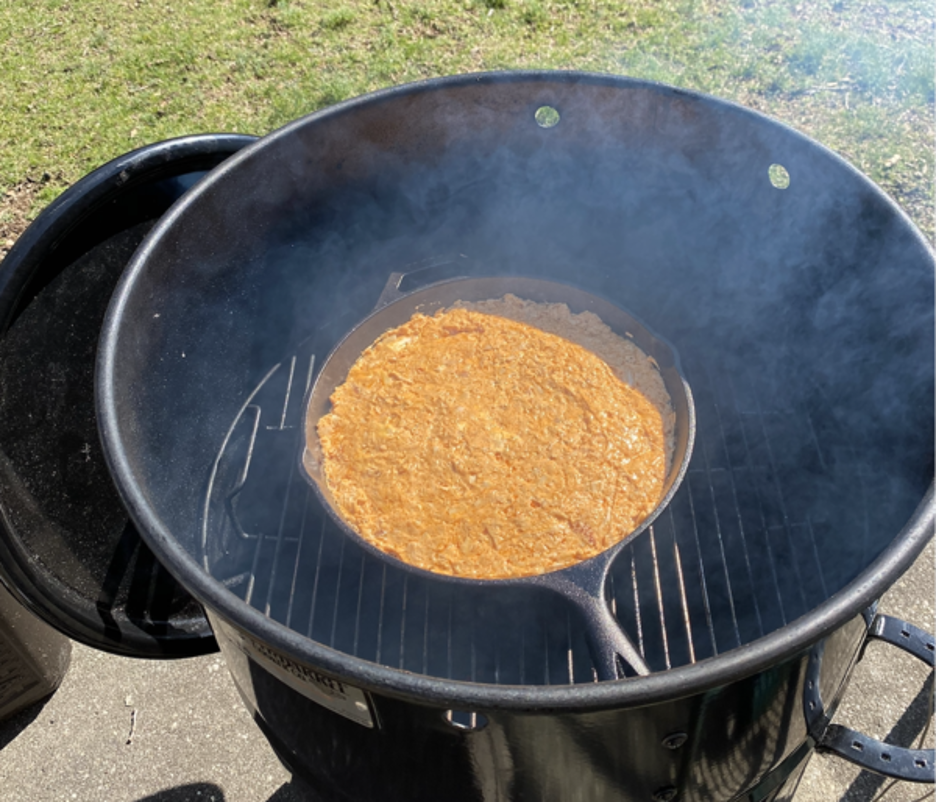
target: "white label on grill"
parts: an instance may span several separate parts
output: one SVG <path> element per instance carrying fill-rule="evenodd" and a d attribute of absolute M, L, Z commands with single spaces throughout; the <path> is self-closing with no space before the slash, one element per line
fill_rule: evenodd
<path fill-rule="evenodd" d="M 242 636 L 242 644 L 248 655 L 258 660 L 261 666 L 287 685 L 311 700 L 339 714 L 368 728 L 375 727 L 368 696 L 364 691 L 310 667 L 299 663 L 259 642 Z"/>

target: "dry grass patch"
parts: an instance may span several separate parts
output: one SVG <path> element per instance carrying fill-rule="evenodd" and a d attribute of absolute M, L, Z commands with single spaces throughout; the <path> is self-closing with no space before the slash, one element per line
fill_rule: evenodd
<path fill-rule="evenodd" d="M 0 261 L 4 258 L 35 215 L 37 198 L 42 185 L 31 182 L 24 182 L 8 189 L 0 196 Z"/>

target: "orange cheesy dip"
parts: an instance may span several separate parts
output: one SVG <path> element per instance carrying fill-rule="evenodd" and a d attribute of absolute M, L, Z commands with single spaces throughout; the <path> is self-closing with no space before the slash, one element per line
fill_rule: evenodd
<path fill-rule="evenodd" d="M 604 361 L 581 345 L 517 320 L 460 307 L 427 316 L 417 313 L 406 323 L 381 335 L 354 363 L 346 380 L 331 396 L 332 410 L 316 423 L 327 485 L 344 520 L 369 543 L 407 563 L 436 573 L 486 579 L 528 576 L 561 569 L 598 554 L 634 530 L 661 500 L 667 463 L 668 416 L 638 391 L 621 380 Z"/>

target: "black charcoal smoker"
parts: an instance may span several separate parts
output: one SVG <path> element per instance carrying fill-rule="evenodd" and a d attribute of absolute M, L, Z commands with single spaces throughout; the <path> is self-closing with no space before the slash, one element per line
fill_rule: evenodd
<path fill-rule="evenodd" d="M 876 613 L 875 602 L 922 550 L 933 530 L 934 258 L 923 238 L 881 190 L 828 150 L 772 120 L 726 102 L 649 83 L 582 73 L 518 72 L 438 79 L 371 94 L 310 115 L 236 152 L 163 213 L 139 249 L 128 242 L 96 352 L 97 421 L 107 465 L 129 517 L 106 532 L 110 558 L 95 580 L 85 617 L 124 644 L 134 626 L 158 643 L 203 644 L 213 631 L 245 702 L 284 763 L 321 800 L 789 800 L 810 754 L 822 749 L 889 776 L 932 782 L 933 752 L 893 748 L 829 722 L 864 644 L 880 638 L 933 663 L 933 637 Z M 385 301 L 465 281 L 548 281 L 620 308 L 672 346 L 694 402 L 694 444 L 686 471 L 654 522 L 618 548 L 584 602 L 545 584 L 462 583 L 405 569 L 351 539 L 300 472 L 306 396 L 332 349 Z M 30 498 L 24 460 L 2 492 L 5 582 L 21 587 L 8 553 L 28 554 Z M 59 278 L 32 292 L 4 290 L 7 341 Z M 617 629 L 597 638 L 591 609 L 605 611 Z M 210 630 L 180 586 L 205 607 Z M 49 453 L 64 469 L 76 451 Z"/>

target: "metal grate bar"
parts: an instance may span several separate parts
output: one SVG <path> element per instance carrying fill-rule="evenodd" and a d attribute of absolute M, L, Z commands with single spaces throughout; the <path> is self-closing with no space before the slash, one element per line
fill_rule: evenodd
<path fill-rule="evenodd" d="M 453 610 L 450 602 L 448 609 L 448 625 L 446 631 L 446 672 L 445 676 L 450 679 L 453 675 Z"/>
<path fill-rule="evenodd" d="M 667 669 L 672 667 L 664 606 L 663 595 L 660 574 L 660 563 L 657 557 L 656 536 L 655 528 L 652 525 L 649 529 L 649 536 L 652 552 L 654 580 L 663 645 L 665 664 Z"/>
<path fill-rule="evenodd" d="M 656 668 L 670 667 L 695 661 L 695 642 L 689 604 L 686 593 L 686 578 L 682 571 L 679 540 L 674 521 L 673 507 L 669 507 L 654 523 L 652 540 L 650 544 L 649 555 L 653 563 L 654 577 L 659 576 L 659 584 L 655 588 L 657 597 L 655 603 L 658 608 L 662 607 L 659 620 L 661 625 L 660 642 L 661 659 L 652 665 Z"/>
<path fill-rule="evenodd" d="M 255 587 L 257 582 L 258 572 L 261 550 L 264 540 L 263 532 L 257 535 L 254 551 L 254 555 L 250 570 L 250 574 L 244 598 L 247 604 L 251 604 Z"/>
<path fill-rule="evenodd" d="M 403 583 L 403 595 L 401 608 L 402 612 L 402 617 L 400 630 L 399 651 L 399 667 L 404 669 L 405 663 L 406 645 L 405 641 L 406 627 L 406 620 L 409 584 L 409 578 L 404 576 Z"/>
<path fill-rule="evenodd" d="M 806 521 L 806 525 L 809 536 L 812 553 L 815 561 L 816 573 L 820 582 L 823 599 L 829 598 L 828 589 L 826 583 L 824 573 L 820 559 L 814 531 L 810 520 L 807 516 Z"/>
<path fill-rule="evenodd" d="M 718 654 L 718 651 L 712 614 L 711 604 L 708 592 L 705 567 L 702 555 L 702 549 L 699 537 L 699 529 L 696 516 L 695 506 L 691 490 L 692 480 L 692 471 L 687 474 L 685 481 L 689 487 L 688 500 L 692 522 L 692 532 L 696 549 L 696 556 L 699 567 L 699 575 L 705 618 L 711 642 L 713 654 Z"/>
<path fill-rule="evenodd" d="M 759 416 L 759 421 L 764 437 L 765 450 L 773 484 L 783 521 L 782 529 L 785 534 L 791 550 L 796 551 L 790 536 L 790 519 L 782 487 L 778 478 L 778 468 L 767 427 L 766 418 L 759 396 L 755 393 L 754 398 Z M 795 577 L 795 586 L 798 590 L 803 606 L 802 612 L 806 612 L 808 608 L 803 590 L 802 579 L 799 573 L 796 559 L 790 561 Z"/>
<path fill-rule="evenodd" d="M 360 564 L 360 575 L 358 587 L 357 601 L 354 619 L 354 631 L 352 653 L 356 655 L 359 654 L 362 611 L 362 602 L 364 589 L 365 565 L 365 556 L 362 554 Z"/>
<path fill-rule="evenodd" d="M 318 601 L 318 595 L 322 564 L 322 556 L 325 538 L 325 529 L 326 521 L 322 517 L 320 526 L 317 556 L 315 563 L 315 569 L 312 587 L 311 602 L 311 606 L 306 631 L 307 638 L 311 636 L 316 617 L 316 608 Z"/>
<path fill-rule="evenodd" d="M 615 617 L 619 617 L 619 614 L 617 602 L 617 591 L 615 585 L 615 572 L 611 571 L 608 575 L 607 580 L 607 590 L 609 594 L 609 605 L 612 613 Z"/>
<path fill-rule="evenodd" d="M 543 665 L 544 672 L 543 679 L 543 684 L 549 684 L 550 680 L 550 667 L 548 634 L 544 631 L 542 635 L 543 641 L 543 652 L 544 656 Z"/>
<path fill-rule="evenodd" d="M 575 674 L 573 652 L 573 644 L 571 620 L 568 610 L 566 613 L 566 649 L 567 657 L 568 679 L 569 684 L 575 684 Z"/>
<path fill-rule="evenodd" d="M 270 428 L 277 428 L 281 431 L 285 429 L 287 416 L 292 389 L 297 356 L 293 356 L 290 360 L 287 382 L 281 414 L 278 427 L 267 427 Z"/>
<path fill-rule="evenodd" d="M 740 646 L 742 642 L 739 628 L 734 594 L 732 588 L 731 578 L 725 550 L 723 531 L 721 522 L 719 518 L 714 486 L 711 480 L 711 470 L 708 474 L 707 490 L 712 507 L 714 521 L 714 527 L 716 535 L 723 576 L 727 593 L 727 601 L 730 612 L 731 622 L 735 638 L 735 645 Z M 706 465 L 709 464 L 703 448 L 703 455 L 706 459 Z"/>
<path fill-rule="evenodd" d="M 724 472 L 729 488 L 736 526 L 742 555 L 749 586 L 753 589 L 755 580 L 751 565 L 750 552 L 748 542 L 748 535 L 740 511 L 740 506 L 738 502 L 738 493 L 735 481 L 735 472 L 726 446 L 723 455 L 729 467 Z M 756 593 L 751 592 L 750 596 L 754 611 L 759 635 L 764 635 L 764 624 Z M 723 442 L 726 438 L 724 425 L 719 406 L 716 402 L 715 409 L 716 417 Z"/>
<path fill-rule="evenodd" d="M 380 608 L 377 629 L 377 639 L 376 662 L 382 663 L 383 651 L 382 653 L 384 626 L 383 626 L 385 610 L 387 567 L 383 565 L 381 575 Z"/>
<path fill-rule="evenodd" d="M 300 566 L 303 562 L 303 547 L 306 542 L 306 536 L 307 526 L 309 519 L 309 511 L 308 496 L 311 492 L 311 488 L 306 490 L 306 502 L 303 506 L 299 529 L 299 543 L 297 549 L 296 558 L 293 567 L 286 617 L 285 621 L 287 628 L 292 626 L 293 615 L 295 603 L 297 597 L 299 572 Z"/>
<path fill-rule="evenodd" d="M 841 445 L 847 452 L 849 462 L 856 467 L 854 476 L 859 488 L 858 498 L 862 511 L 861 520 L 862 542 L 861 563 L 866 562 L 869 556 L 871 531 L 869 523 L 871 519 L 869 504 L 869 495 L 867 481 L 868 468 L 865 461 L 861 459 L 855 447 L 854 440 L 850 439 L 844 439 Z M 831 405 L 821 386 L 815 385 L 816 392 L 821 395 L 827 406 Z M 819 452 L 821 457 L 821 448 Z"/>
<path fill-rule="evenodd" d="M 316 357 L 314 353 L 309 355 L 308 360 L 308 366 L 303 391 L 303 397 L 308 391 L 311 385 L 314 374 L 314 370 L 316 362 Z"/>
<path fill-rule="evenodd" d="M 343 568 L 344 564 L 346 539 L 342 538 L 340 542 L 340 553 L 338 567 L 336 574 L 336 584 L 335 599 L 332 616 L 331 627 L 331 633 L 328 644 L 334 647 L 338 630 L 340 603 L 341 596 L 340 592 L 344 575 Z"/>
<path fill-rule="evenodd" d="M 272 567 L 264 605 L 264 613 L 270 617 L 271 602 L 276 585 L 277 569 L 283 544 L 288 510 L 295 474 L 294 472 L 290 472 L 287 483 L 275 540 L 275 548 Z"/>
<path fill-rule="evenodd" d="M 719 594 L 727 603 L 731 626 L 731 640 L 721 644 L 721 651 L 740 645 L 744 642 L 737 610 L 739 594 L 746 586 L 749 590 L 754 584 L 743 523 L 739 514 L 730 453 L 720 406 L 709 371 L 697 370 L 694 374 L 699 414 L 716 422 L 717 426 L 706 426 L 705 432 L 696 437 L 707 483 L 708 496 L 699 500 L 710 509 L 711 525 L 704 528 L 715 533 L 719 559 L 719 569 L 723 582 L 723 593 Z M 726 549 L 727 542 L 739 542 L 745 571 L 731 570 Z M 762 634 L 763 630 L 755 595 L 751 593 L 758 624 L 758 634 Z M 716 571 L 710 571 L 713 581 L 718 579 Z"/>
<path fill-rule="evenodd" d="M 680 599 L 682 604 L 683 616 L 686 632 L 686 636 L 689 652 L 689 663 L 696 663 L 696 656 L 693 637 L 691 619 L 686 591 L 686 587 L 682 567 L 682 563 L 678 544 L 674 541 L 673 547 L 679 582 Z"/>
<path fill-rule="evenodd" d="M 640 598 L 638 586 L 637 571 L 634 557 L 632 553 L 631 558 L 630 572 L 633 591 L 634 603 L 634 608 L 636 615 L 636 619 L 638 647 L 641 657 L 646 658 L 646 649 L 645 645 L 641 609 Z"/>
<path fill-rule="evenodd" d="M 423 641 L 422 664 L 422 673 L 425 674 L 428 672 L 429 660 L 429 637 L 430 629 L 429 624 L 430 616 L 429 618 L 430 599 L 427 594 L 425 601 L 423 625 Z"/>
<path fill-rule="evenodd" d="M 708 473 L 709 493 L 708 503 L 713 505 L 718 516 L 721 539 L 719 546 L 719 569 L 729 575 L 724 581 L 726 585 L 730 583 L 731 617 L 731 647 L 760 636 L 764 632 L 759 596 L 751 565 L 749 540 L 750 534 L 738 509 L 734 479 L 732 469 L 718 467 Z"/>
<path fill-rule="evenodd" d="M 783 625 L 787 623 L 779 581 L 776 571 L 776 565 L 769 541 L 765 537 L 764 542 L 765 550 L 778 605 L 778 609 Z M 743 424 L 739 427 L 747 465 L 755 464 L 749 440 L 747 428 Z M 744 416 L 739 409 L 737 388 L 731 375 L 727 374 L 725 378 L 726 384 L 735 402 L 734 406 L 742 420 Z M 759 492 L 755 487 L 755 494 L 760 521 L 760 532 L 766 533 L 767 525 L 762 500 Z M 739 513 L 742 508 L 739 503 Z"/>

